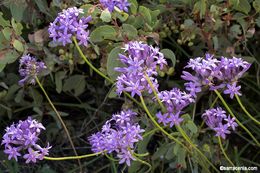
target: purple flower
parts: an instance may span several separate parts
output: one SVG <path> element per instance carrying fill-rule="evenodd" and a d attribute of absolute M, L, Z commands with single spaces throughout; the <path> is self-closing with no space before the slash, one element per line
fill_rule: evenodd
<path fill-rule="evenodd" d="M 35 57 L 33 57 L 28 54 L 29 55 L 22 56 L 20 60 L 19 70 L 20 76 L 24 77 L 23 79 L 19 81 L 19 85 L 23 86 L 26 82 L 30 83 L 31 84 L 35 84 L 35 77 L 41 72 L 45 69 L 47 68 L 44 63 L 45 62 L 37 61 Z"/>
<path fill-rule="evenodd" d="M 19 149 L 15 147 L 11 147 L 10 145 L 7 145 L 7 147 L 4 151 L 4 153 L 9 155 L 8 158 L 8 160 L 11 160 L 13 158 L 17 161 L 18 160 L 17 157 L 22 155 L 19 153 Z"/>
<path fill-rule="evenodd" d="M 35 120 L 31 119 L 31 117 L 28 117 L 27 120 L 22 121 L 20 120 L 18 124 L 13 124 L 5 129 L 6 133 L 3 135 L 3 139 L 1 144 L 5 147 L 4 153 L 9 154 L 8 159 L 14 158 L 17 162 L 17 157 L 22 155 L 20 153 L 21 151 L 25 151 L 29 152 L 27 153 L 22 157 L 26 159 L 26 163 L 33 162 L 35 163 L 37 159 L 42 160 L 45 155 L 48 155 L 48 152 L 51 147 L 49 144 L 44 148 L 41 147 L 37 144 L 41 130 L 45 129 L 43 125 Z"/>
<path fill-rule="evenodd" d="M 235 57 L 231 58 L 221 57 L 219 60 L 212 55 L 206 54 L 204 59 L 200 57 L 195 58 L 190 60 L 185 68 L 191 68 L 194 74 L 189 73 L 191 72 L 183 71 L 182 78 L 188 82 L 185 84 L 186 90 L 190 92 L 194 97 L 198 93 L 202 91 L 203 88 L 207 88 L 210 90 L 224 89 L 224 94 L 230 94 L 231 100 L 235 94 L 241 95 L 239 91 L 241 87 L 236 85 L 238 81 L 249 68 L 250 64 L 248 62 L 244 61 L 240 58 Z"/>
<path fill-rule="evenodd" d="M 239 125 L 235 122 L 235 118 L 233 117 L 232 119 L 229 115 L 228 117 L 224 119 L 227 123 L 227 126 L 232 128 L 232 130 L 236 130 L 234 129 Z"/>
<path fill-rule="evenodd" d="M 121 94 L 123 91 L 130 92 L 132 97 L 136 95 L 140 96 L 142 92 L 146 91 L 151 94 L 152 89 L 147 81 L 146 76 L 150 79 L 155 90 L 158 90 L 158 80 L 153 77 L 158 75 L 156 69 L 159 65 L 161 69 L 162 67 L 167 64 L 166 60 L 161 52 L 159 52 L 159 48 L 155 48 L 144 43 L 135 41 L 136 42 L 130 42 L 123 48 L 125 51 L 124 55 L 119 53 L 119 58 L 121 62 L 126 66 L 122 67 L 118 67 L 114 69 L 122 74 L 117 77 L 116 88 L 118 94 Z"/>
<path fill-rule="evenodd" d="M 173 88 L 172 90 L 168 91 L 162 91 L 158 93 L 158 96 L 162 103 L 165 105 L 167 112 L 163 114 L 160 112 L 159 111 L 156 115 L 158 119 L 158 122 L 164 124 L 164 126 L 168 125 L 171 127 L 174 125 L 179 125 L 183 120 L 183 119 L 179 117 L 182 110 L 191 103 L 195 101 L 194 100 L 191 94 L 187 94 L 186 92 L 182 92 L 181 90 L 177 88 Z"/>
<path fill-rule="evenodd" d="M 123 11 L 128 12 L 128 7 L 129 9 L 130 3 L 126 0 L 100 0 L 100 2 L 104 8 L 106 8 L 111 12 L 113 12 L 115 7 L 116 7 Z"/>
<path fill-rule="evenodd" d="M 58 14 L 57 18 L 52 22 L 54 23 L 50 23 L 48 31 L 49 31 L 49 35 L 53 40 L 55 42 L 62 43 L 64 47 L 67 43 L 72 43 L 72 37 L 75 36 L 79 41 L 79 45 L 83 45 L 87 47 L 89 38 L 89 33 L 88 29 L 86 32 L 86 30 L 88 27 L 88 23 L 92 20 L 91 16 L 85 17 L 80 17 L 80 14 L 84 14 L 83 9 L 79 9 L 75 7 L 73 7 L 62 11 L 62 12 Z"/>
<path fill-rule="evenodd" d="M 125 163 L 129 166 L 130 166 L 130 162 L 131 160 L 135 160 L 131 153 L 132 153 L 135 146 L 134 144 L 142 139 L 141 133 L 145 132 L 143 131 L 138 124 L 133 122 L 134 117 L 138 114 L 130 110 L 126 110 L 113 115 L 111 119 L 106 122 L 103 126 L 101 132 L 98 132 L 90 136 L 88 139 L 92 147 L 92 151 L 95 152 L 106 152 L 110 153 L 115 152 L 117 153 L 117 156 L 120 160 L 119 164 L 124 163 Z"/>
<path fill-rule="evenodd" d="M 223 138 L 224 140 L 226 138 L 226 134 L 230 134 L 231 133 L 228 129 L 229 127 L 226 123 L 224 126 L 221 122 L 219 125 L 220 126 L 215 127 L 214 129 L 216 132 L 216 136 L 219 136 Z"/>
<path fill-rule="evenodd" d="M 234 131 L 237 126 L 237 123 L 235 122 L 235 118 L 232 118 L 231 120 L 230 116 L 227 116 L 225 111 L 220 107 L 216 107 L 218 108 L 214 108 L 206 110 L 205 113 L 202 114 L 202 117 L 206 123 L 209 127 L 210 128 L 216 132 L 216 136 L 219 136 L 223 138 L 224 139 L 226 138 L 226 134 L 230 134 L 229 128 L 230 130 L 230 128 Z M 224 122 L 227 122 L 225 125 Z"/>
<path fill-rule="evenodd" d="M 225 92 L 222 93 L 226 94 L 230 94 L 230 97 L 232 100 L 235 94 L 241 96 L 242 95 L 239 91 L 241 87 L 242 86 L 235 86 L 238 84 L 234 83 L 233 84 L 229 85 L 231 84 L 227 84 L 227 89 L 223 91 Z"/>

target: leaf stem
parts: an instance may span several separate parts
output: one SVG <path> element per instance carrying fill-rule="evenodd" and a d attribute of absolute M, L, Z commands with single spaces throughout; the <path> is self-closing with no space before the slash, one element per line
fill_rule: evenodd
<path fill-rule="evenodd" d="M 41 89 L 49 103 L 56 114 L 59 120 L 62 125 L 65 132 L 67 136 L 71 146 L 73 150 L 75 155 L 78 156 L 78 155 L 73 142 L 71 138 L 70 134 L 66 126 L 61 117 L 61 116 L 52 102 L 44 88 L 39 80 L 37 76 L 35 76 L 35 79 L 37 83 Z M 81 170 L 82 168 L 82 166 L 80 161 L 78 158 L 78 163 Z"/>
<path fill-rule="evenodd" d="M 56 161 L 69 160 L 82 159 L 90 157 L 96 156 L 103 153 L 104 152 L 99 152 L 95 153 L 89 154 L 78 156 L 74 156 L 60 157 L 49 157 L 45 156 L 44 159 L 49 160 Z"/>
<path fill-rule="evenodd" d="M 242 103 L 238 95 L 236 93 L 235 95 L 236 99 L 242 109 L 247 115 L 247 116 L 253 120 L 256 124 L 260 125 L 260 121 L 259 121 L 252 116 L 246 109 Z"/>
<path fill-rule="evenodd" d="M 231 161 L 226 153 L 224 148 L 223 147 L 222 142 L 220 137 L 218 135 L 218 141 L 223 154 L 224 154 L 225 157 L 230 164 L 231 166 L 235 167 L 235 166 L 232 161 Z"/>
<path fill-rule="evenodd" d="M 248 133 L 258 146 L 260 146 L 260 144 L 250 131 L 238 120 L 227 104 L 224 99 L 221 95 L 217 90 L 214 90 L 214 91 L 220 99 L 223 104 L 228 111 L 231 116 L 234 117 L 236 121 L 239 125 L 240 126 Z"/>

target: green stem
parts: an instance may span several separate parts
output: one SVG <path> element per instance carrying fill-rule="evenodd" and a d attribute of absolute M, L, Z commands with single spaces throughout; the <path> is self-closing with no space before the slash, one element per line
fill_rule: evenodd
<path fill-rule="evenodd" d="M 167 111 L 166 110 L 165 106 L 164 106 L 158 96 L 157 92 L 154 87 L 148 75 L 145 73 L 145 77 L 153 92 L 156 98 L 156 99 L 160 106 L 163 112 Z"/>
<path fill-rule="evenodd" d="M 110 160 L 114 162 L 118 162 L 120 160 L 115 159 L 107 154 L 108 153 L 104 153 L 106 157 Z"/>
<path fill-rule="evenodd" d="M 228 111 L 231 116 L 235 118 L 236 121 L 239 125 L 240 126 L 248 133 L 258 146 L 260 146 L 260 144 L 250 131 L 236 118 L 234 114 L 229 107 L 222 96 L 221 95 L 217 90 L 214 90 L 214 91 L 220 99 L 223 104 Z"/>
<path fill-rule="evenodd" d="M 242 109 L 247 115 L 249 117 L 256 123 L 259 125 L 260 125 L 260 122 L 251 115 L 246 109 L 242 103 L 238 95 L 236 93 L 235 95 L 236 99 Z"/>
<path fill-rule="evenodd" d="M 147 153 L 137 154 L 139 153 L 134 153 L 134 155 L 140 157 L 144 157 L 149 155 L 148 151 Z"/>
<path fill-rule="evenodd" d="M 79 159 L 77 160 L 90 157 L 96 156 L 103 153 L 104 152 L 99 152 L 97 153 L 89 154 L 78 156 L 74 156 L 60 157 L 50 157 L 44 156 L 44 159 L 49 160 L 55 161 L 68 160 L 72 160 Z"/>
<path fill-rule="evenodd" d="M 141 102 L 142 104 L 144 109 L 151 120 L 158 129 L 170 139 L 174 141 L 180 145 L 184 148 L 189 152 L 190 152 L 188 148 L 177 139 L 164 130 L 156 121 L 151 114 L 148 109 L 145 103 L 142 95 L 140 96 Z"/>
<path fill-rule="evenodd" d="M 197 147 L 193 144 L 191 140 L 181 127 L 182 126 L 177 125 L 176 127 L 178 130 L 182 135 L 187 142 L 201 155 L 210 165 L 216 172 L 220 172 L 219 171 L 207 158 Z"/>
<path fill-rule="evenodd" d="M 231 166 L 235 167 L 235 166 L 232 161 L 231 161 L 226 153 L 224 148 L 223 147 L 222 142 L 220 137 L 218 135 L 218 141 L 223 154 L 224 154 L 225 157 L 230 164 Z"/>
<path fill-rule="evenodd" d="M 61 117 L 59 113 L 50 99 L 47 93 L 39 80 L 37 76 L 35 76 L 35 79 L 37 83 L 41 89 L 49 103 L 56 114 L 59 120 L 62 125 L 65 132 L 69 140 L 71 146 L 73 150 L 75 155 L 78 156 L 78 155 L 73 142 L 71 138 L 70 134 L 66 126 Z M 78 161 L 78 165 L 79 163 L 80 169 L 82 167 L 79 159 Z"/>
<path fill-rule="evenodd" d="M 82 59 L 88 64 L 90 68 L 100 75 L 102 77 L 108 81 L 112 84 L 114 84 L 113 80 L 104 74 L 100 71 L 94 66 L 91 63 L 88 59 L 83 53 L 80 47 L 79 46 L 77 41 L 75 37 L 73 37 L 73 41 Z M 142 107 L 140 103 L 130 95 L 126 92 L 123 92 L 126 96 L 134 102 L 141 107 Z"/>
<path fill-rule="evenodd" d="M 144 173 L 149 173 L 151 171 L 152 167 L 149 163 L 143 160 L 142 160 L 135 156 L 133 156 L 136 160 L 137 161 L 148 166 L 150 168 Z"/>

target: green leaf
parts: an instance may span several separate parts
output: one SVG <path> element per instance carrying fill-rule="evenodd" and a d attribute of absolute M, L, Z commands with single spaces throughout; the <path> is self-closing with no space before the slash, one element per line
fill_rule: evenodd
<path fill-rule="evenodd" d="M 175 67 L 176 62 L 176 58 L 174 52 L 173 54 L 172 50 L 168 49 L 162 49 L 160 52 L 164 54 L 164 57 L 171 60 L 172 62 L 172 67 Z"/>
<path fill-rule="evenodd" d="M 130 6 L 130 10 L 132 14 L 136 14 L 137 12 L 138 4 L 136 0 L 128 0 L 128 1 L 131 5 Z"/>
<path fill-rule="evenodd" d="M 42 13 L 48 14 L 47 10 L 48 11 L 49 10 L 47 1 L 45 0 L 34 0 L 37 5 L 39 9 Z"/>
<path fill-rule="evenodd" d="M 23 3 L 22 1 L 17 1 L 13 3 L 10 3 L 10 9 L 12 16 L 16 21 L 20 22 L 23 18 L 24 13 L 27 7 L 27 3 Z"/>
<path fill-rule="evenodd" d="M 2 31 L 3 34 L 5 38 L 9 41 L 11 37 L 12 31 L 12 29 L 8 27 L 5 27 Z"/>
<path fill-rule="evenodd" d="M 194 134 L 196 134 L 198 130 L 197 126 L 195 125 L 193 121 L 190 120 L 186 123 L 186 127 Z"/>
<path fill-rule="evenodd" d="M 85 76 L 81 75 L 76 75 L 72 76 L 65 80 L 63 87 L 63 91 L 66 92 L 66 91 L 70 91 L 74 92 L 74 96 L 78 96 L 84 92 L 86 83 L 85 80 Z"/>
<path fill-rule="evenodd" d="M 152 160 L 155 160 L 160 158 L 164 158 L 167 151 L 168 151 L 168 147 L 169 147 L 172 145 L 168 143 L 165 144 L 161 145 L 153 155 L 152 158 Z"/>
<path fill-rule="evenodd" d="M 194 6 L 193 11 L 194 13 L 198 13 L 199 11 L 200 17 L 201 18 L 203 18 L 205 15 L 206 11 L 206 7 L 207 3 L 206 5 L 206 0 L 201 0 L 197 2 L 196 2 Z"/>
<path fill-rule="evenodd" d="M 110 22 L 111 20 L 111 14 L 108 9 L 104 9 L 106 10 L 102 11 L 100 18 L 103 22 Z"/>
<path fill-rule="evenodd" d="M 147 8 L 143 6 L 140 6 L 139 8 L 139 12 L 147 23 L 149 24 L 147 25 L 151 25 L 152 18 L 150 12 L 151 11 Z"/>
<path fill-rule="evenodd" d="M 3 13 L 1 11 L 0 13 L 0 26 L 5 27 L 10 27 L 11 26 L 9 21 L 4 19 L 3 17 Z"/>
<path fill-rule="evenodd" d="M 256 12 L 260 12 L 260 0 L 255 0 L 253 3 L 253 7 L 255 8 Z"/>
<path fill-rule="evenodd" d="M 62 89 L 62 81 L 65 77 L 66 76 L 66 72 L 64 71 L 60 71 L 55 73 L 55 77 L 56 91 L 59 93 L 61 93 Z"/>
<path fill-rule="evenodd" d="M 234 9 L 244 13 L 247 14 L 250 12 L 251 8 L 250 4 L 248 0 L 239 0 L 239 3 L 233 5 L 235 6 L 233 7 Z"/>
<path fill-rule="evenodd" d="M 123 66 L 120 60 L 119 59 L 119 53 L 121 53 L 124 51 L 120 48 L 122 47 L 114 47 L 116 48 L 112 49 L 108 56 L 107 63 L 107 73 L 114 82 L 119 74 L 118 72 L 113 69 L 116 67 L 121 67 Z"/>
<path fill-rule="evenodd" d="M 16 23 L 14 19 L 12 19 L 11 22 L 12 26 L 14 30 L 17 35 L 21 35 L 22 33 L 22 31 L 23 27 L 21 23 L 17 22 Z"/>
<path fill-rule="evenodd" d="M 136 38 L 138 36 L 138 32 L 136 28 L 132 25 L 128 24 L 124 24 L 122 25 L 123 33 L 126 37 L 127 35 L 127 38 L 131 40 Z"/>
<path fill-rule="evenodd" d="M 23 52 L 24 51 L 24 47 L 21 41 L 17 40 L 14 40 L 13 45 L 16 50 L 20 52 Z"/>
<path fill-rule="evenodd" d="M 107 39 L 110 40 L 116 40 L 117 38 L 117 33 L 115 29 L 112 26 L 106 25 L 102 26 L 101 26 L 92 31 L 91 35 L 90 36 L 91 41 L 96 42 L 102 42 L 102 41 Z"/>

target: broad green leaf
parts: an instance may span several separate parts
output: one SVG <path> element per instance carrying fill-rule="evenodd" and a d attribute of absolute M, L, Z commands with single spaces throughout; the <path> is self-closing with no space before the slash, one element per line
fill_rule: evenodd
<path fill-rule="evenodd" d="M 256 0 L 253 2 L 253 6 L 257 12 L 260 12 L 260 0 Z"/>
<path fill-rule="evenodd" d="M 128 24 L 124 24 L 122 25 L 123 33 L 123 34 L 127 36 L 129 40 L 130 39 L 131 40 L 136 38 L 138 36 L 138 32 L 136 28 L 132 25 Z"/>
<path fill-rule="evenodd" d="M 62 81 L 65 77 L 66 76 L 66 72 L 64 71 L 60 71 L 55 73 L 55 77 L 56 91 L 59 93 L 61 93 L 62 89 Z"/>
<path fill-rule="evenodd" d="M 17 40 L 14 40 L 13 45 L 16 50 L 20 52 L 23 52 L 24 51 L 24 47 L 21 41 Z"/>
<path fill-rule="evenodd" d="M 167 151 L 168 151 L 168 147 L 172 146 L 171 145 L 170 143 L 166 143 L 166 144 L 161 145 L 153 155 L 152 158 L 152 160 L 155 160 L 160 158 L 164 158 Z"/>
<path fill-rule="evenodd" d="M 1 73 L 4 68 L 5 68 L 6 64 L 0 63 L 0 71 Z"/>
<path fill-rule="evenodd" d="M 197 126 L 195 125 L 193 121 L 190 120 L 186 123 L 186 127 L 194 134 L 196 134 L 198 130 Z"/>
<path fill-rule="evenodd" d="M 150 12 L 151 11 L 147 8 L 143 6 L 140 6 L 139 8 L 139 12 L 148 24 L 149 25 L 151 25 L 152 18 Z"/>
<path fill-rule="evenodd" d="M 2 32 L 6 40 L 7 39 L 9 41 L 11 37 L 12 31 L 14 30 L 10 29 L 12 28 L 6 27 L 2 30 Z"/>
<path fill-rule="evenodd" d="M 86 83 L 85 80 L 85 76 L 81 75 L 75 75 L 73 76 L 72 76 L 65 80 L 63 87 L 63 91 L 66 92 L 66 91 L 70 91 L 74 92 L 74 95 L 77 96 L 78 96 L 84 92 Z"/>
<path fill-rule="evenodd" d="M 10 9 L 12 16 L 16 21 L 20 22 L 23 18 L 24 13 L 27 7 L 27 3 L 23 3 L 22 1 L 15 1 L 17 2 L 10 3 Z"/>
<path fill-rule="evenodd" d="M 174 52 L 173 54 L 172 50 L 168 49 L 163 49 L 159 52 L 163 53 L 165 58 L 170 59 L 172 63 L 172 67 L 175 67 L 176 62 L 176 58 Z"/>
<path fill-rule="evenodd" d="M 110 40 L 116 40 L 117 38 L 117 33 L 115 29 L 112 26 L 106 25 L 102 26 L 101 26 L 92 31 L 91 35 L 90 36 L 91 41 L 96 42 L 100 42 L 107 39 Z"/>
<path fill-rule="evenodd" d="M 131 5 L 130 6 L 130 10 L 132 14 L 136 14 L 137 12 L 138 4 L 136 0 L 128 0 L 128 1 Z"/>
<path fill-rule="evenodd" d="M 102 11 L 100 18 L 103 22 L 110 22 L 111 20 L 111 14 L 108 9 L 104 9 L 106 10 Z"/>
<path fill-rule="evenodd" d="M 116 48 L 112 49 L 108 56 L 107 63 L 107 72 L 110 77 L 114 82 L 119 74 L 118 72 L 113 69 L 116 67 L 121 67 L 123 66 L 120 60 L 119 59 L 119 54 L 123 52 L 124 51 L 120 48 L 122 47 L 114 47 Z"/>
<path fill-rule="evenodd" d="M 22 30 L 23 28 L 22 24 L 18 22 L 14 22 L 16 21 L 12 18 L 11 23 L 14 30 L 17 35 L 21 35 L 22 34 Z"/>
<path fill-rule="evenodd" d="M 199 13 L 200 14 L 200 18 L 203 18 L 205 16 L 206 10 L 206 4 L 207 6 L 206 2 L 208 1 L 204 0 L 199 0 L 199 1 L 195 3 L 193 10 L 194 13 Z"/>
<path fill-rule="evenodd" d="M 49 10 L 47 1 L 45 0 L 34 0 L 37 5 L 39 9 L 42 13 L 48 14 L 48 10 Z"/>
<path fill-rule="evenodd" d="M 4 19 L 3 17 L 3 13 L 1 11 L 0 13 L 0 26 L 5 27 L 10 27 L 11 26 L 9 21 Z"/>
<path fill-rule="evenodd" d="M 247 14 L 250 12 L 251 8 L 250 4 L 248 0 L 239 0 L 239 3 L 233 5 L 235 6 L 233 7 L 234 9 L 244 13 Z"/>

